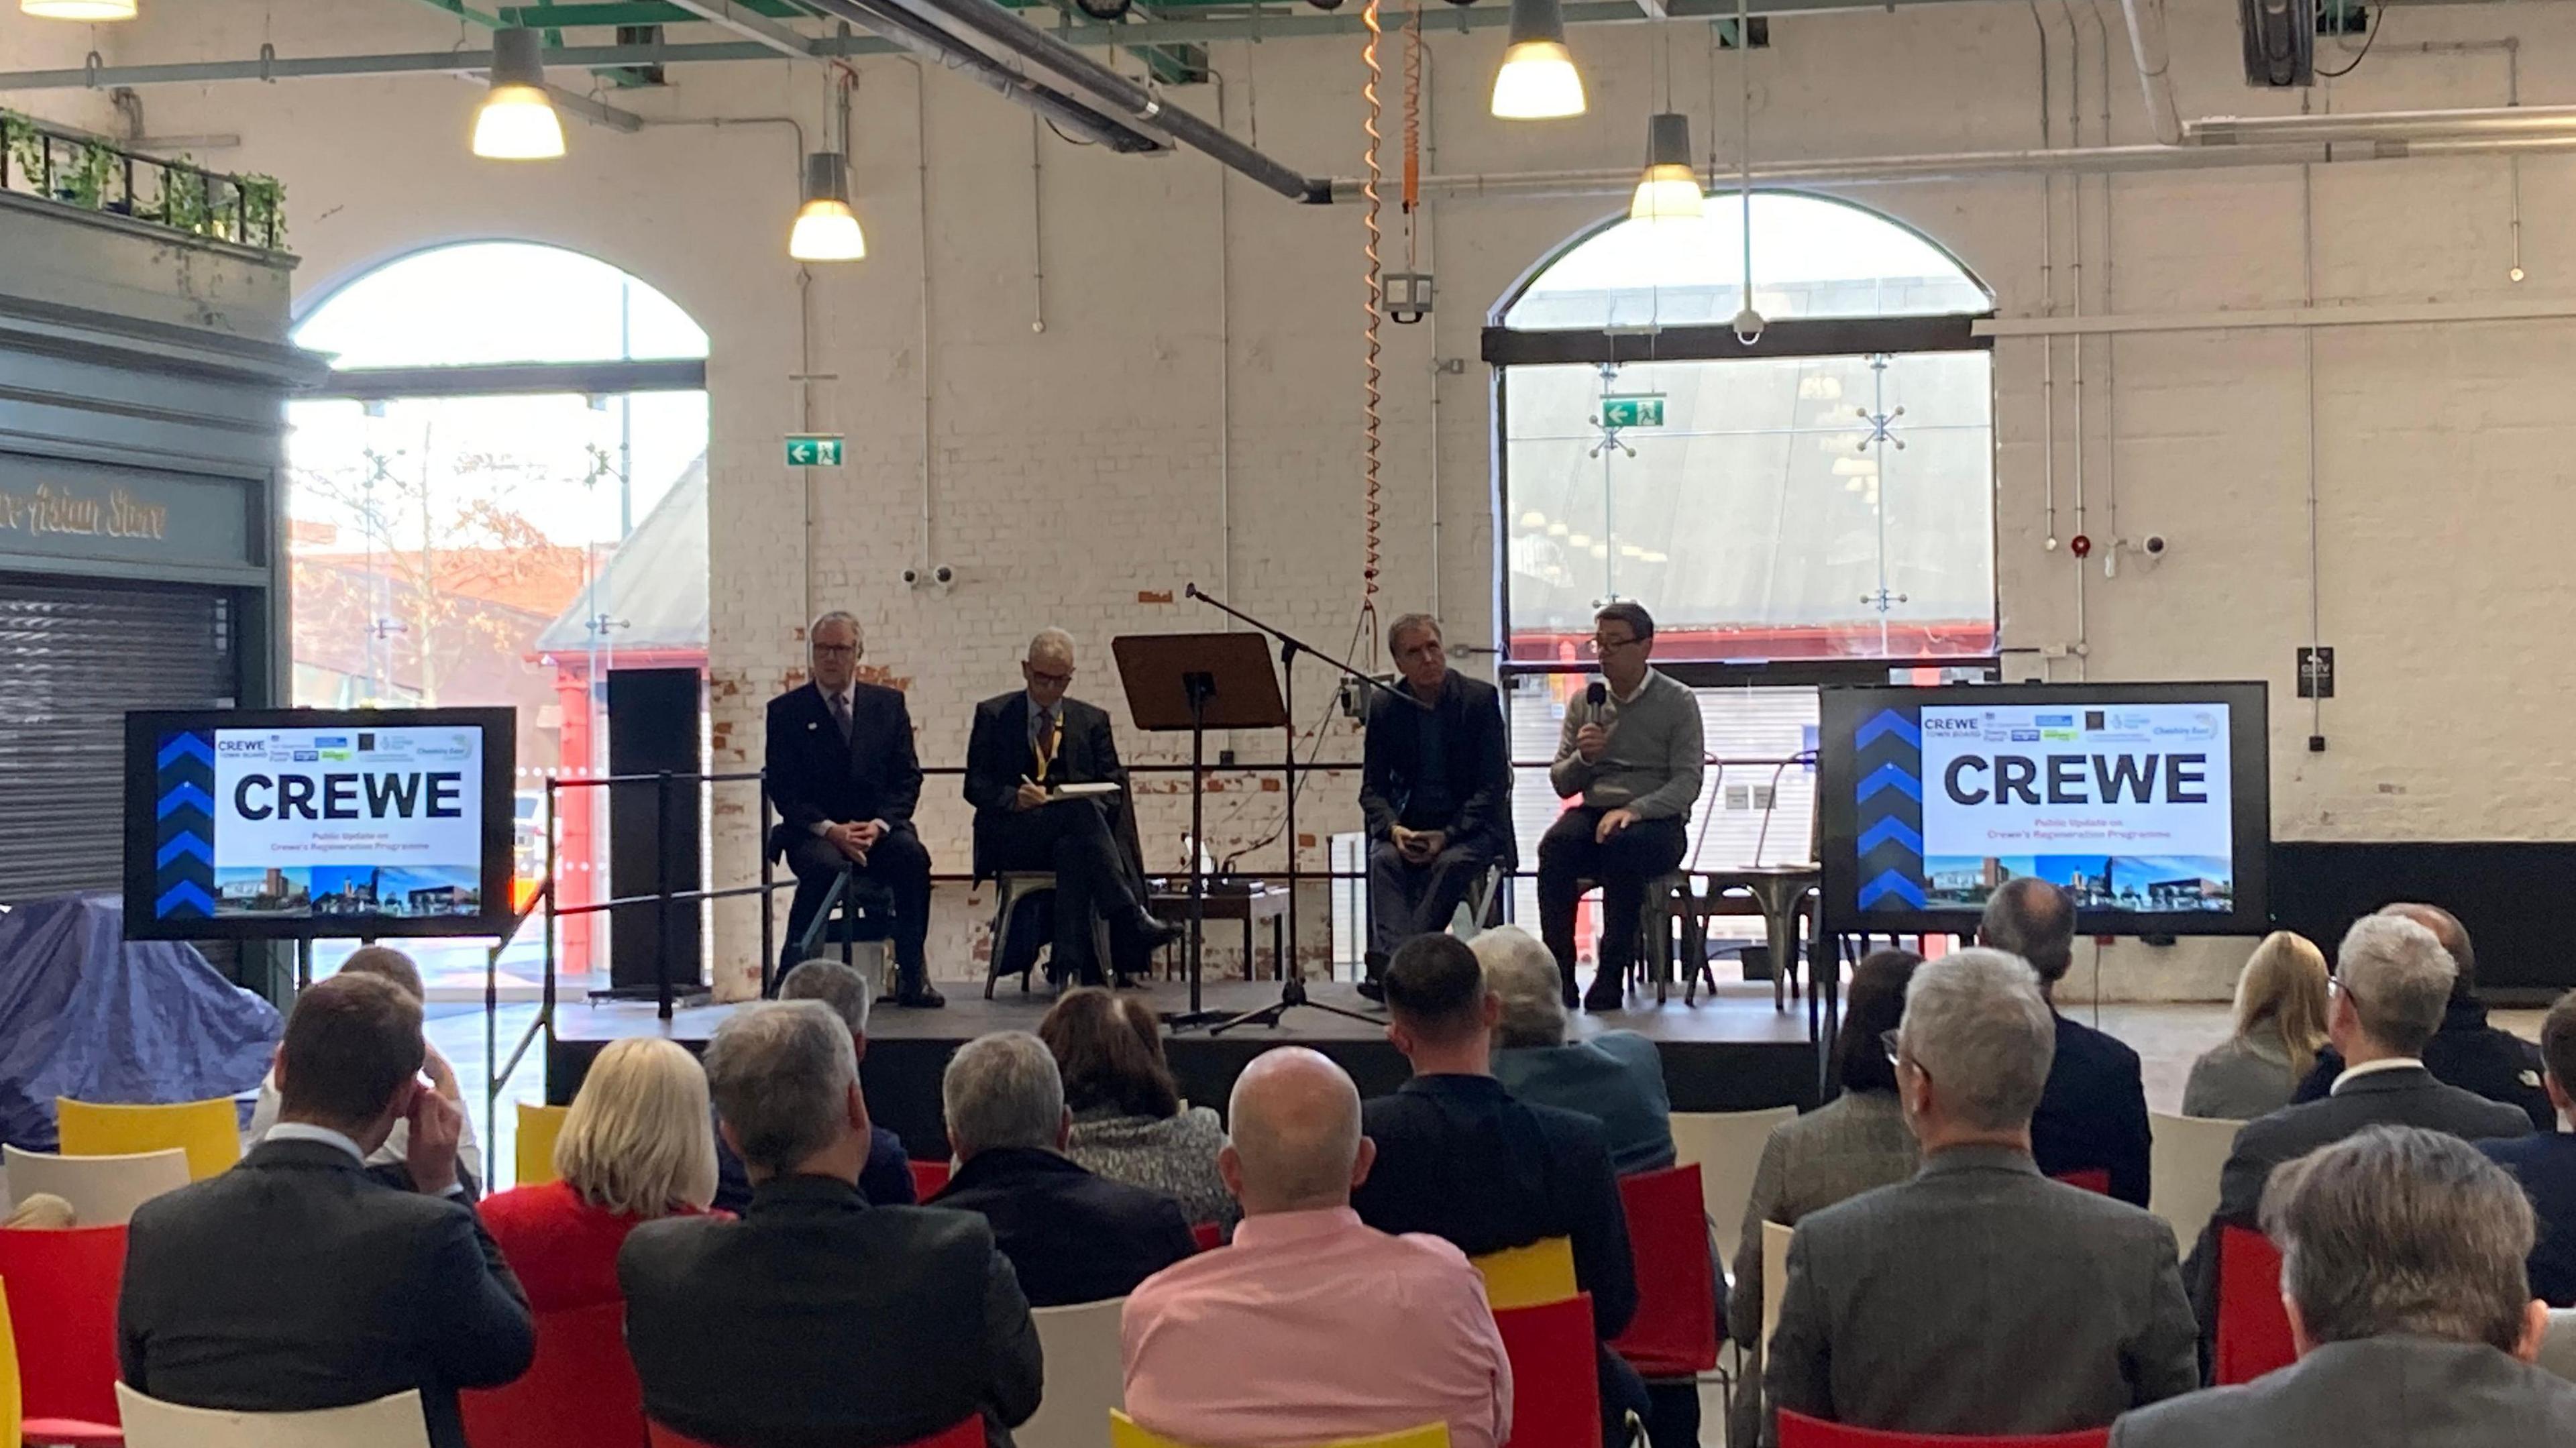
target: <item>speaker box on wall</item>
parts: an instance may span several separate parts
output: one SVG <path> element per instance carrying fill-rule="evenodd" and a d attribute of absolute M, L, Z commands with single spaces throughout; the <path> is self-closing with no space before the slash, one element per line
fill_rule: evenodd
<path fill-rule="evenodd" d="M 617 899 L 696 890 L 702 883 L 700 745 L 704 684 L 696 668 L 611 669 L 607 674 L 608 768 L 616 776 L 671 774 L 667 790 L 655 779 L 609 786 L 610 896 Z M 701 904 L 695 900 L 673 903 L 664 911 L 649 899 L 611 909 L 611 987 L 617 994 L 653 994 L 666 959 L 674 989 L 682 993 L 703 988 Z"/>

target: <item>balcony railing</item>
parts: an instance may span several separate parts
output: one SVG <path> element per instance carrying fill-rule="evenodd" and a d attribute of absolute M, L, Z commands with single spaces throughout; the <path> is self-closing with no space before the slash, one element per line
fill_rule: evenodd
<path fill-rule="evenodd" d="M 0 188 L 100 213 L 117 215 L 184 233 L 270 251 L 284 251 L 286 238 L 283 183 L 264 175 L 237 175 L 208 170 L 185 159 L 169 160 L 128 151 L 92 136 L 51 126 L 18 114 L 0 111 Z"/>

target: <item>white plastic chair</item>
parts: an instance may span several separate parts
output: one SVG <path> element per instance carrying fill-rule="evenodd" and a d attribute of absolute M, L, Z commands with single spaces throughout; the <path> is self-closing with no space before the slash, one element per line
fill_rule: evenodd
<path fill-rule="evenodd" d="M 1794 1234 L 1794 1227 L 1766 1221 L 1763 1225 L 1763 1265 L 1761 1342 L 1767 1357 L 1771 1336 L 1776 1329 L 1785 1297 L 1785 1283 L 1790 1245 Z"/>
<path fill-rule="evenodd" d="M 2549 1313 L 2548 1327 L 2536 1362 L 2537 1366 L 2564 1379 L 2576 1380 L 2576 1309 L 2552 1309 Z"/>
<path fill-rule="evenodd" d="M 0 1158 L 5 1160 L 10 1206 L 37 1193 L 50 1193 L 70 1203 L 79 1226 L 123 1225 L 142 1202 L 190 1183 L 186 1152 L 178 1148 L 111 1156 L 64 1156 L 27 1152 L 13 1146 L 0 1147 Z"/>
<path fill-rule="evenodd" d="M 2216 1118 L 2198 1118 L 2151 1113 L 2151 1212 L 2167 1222 L 2176 1235 L 2179 1250 L 2188 1255 L 2219 1203 L 2221 1174 L 2243 1122 Z"/>
<path fill-rule="evenodd" d="M 1702 1168 L 1703 1196 L 1715 1241 L 1722 1245 L 1738 1242 L 1753 1179 L 1764 1145 L 1774 1128 L 1798 1114 L 1794 1105 L 1753 1111 L 1710 1113 L 1671 1113 L 1670 1124 L 1677 1151 L 1676 1165 L 1698 1165 Z"/>
<path fill-rule="evenodd" d="M 126 1448 L 431 1448 L 418 1390 L 408 1390 L 359 1405 L 310 1411 L 261 1413 L 202 1409 L 160 1402 L 119 1382 L 117 1391 Z"/>
<path fill-rule="evenodd" d="M 1123 1408 L 1121 1319 L 1125 1298 L 1076 1305 L 1035 1309 L 1030 1313 L 1040 1338 L 1045 1369 L 1044 1394 L 1036 1415 L 1012 1433 L 1019 1448 L 1101 1448 L 1110 1410 Z"/>

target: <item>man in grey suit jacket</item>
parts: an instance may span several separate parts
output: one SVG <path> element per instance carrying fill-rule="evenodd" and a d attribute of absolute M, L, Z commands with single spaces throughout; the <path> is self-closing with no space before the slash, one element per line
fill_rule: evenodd
<path fill-rule="evenodd" d="M 2222 1172 L 2220 1202 L 2184 1269 L 2205 1342 L 2214 1339 L 2217 1304 L 2217 1236 L 2223 1226 L 2255 1227 L 2266 1184 L 2280 1165 L 2377 1123 L 2427 1128 L 2470 1140 L 2526 1136 L 2531 1123 L 2522 1111 L 2435 1080 L 2419 1057 L 2443 1019 L 2455 972 L 2451 957 L 2428 927 L 2409 917 L 2382 914 L 2355 921 L 2338 948 L 2335 997 L 2329 1019 L 2329 1037 L 2348 1064 L 2326 1099 L 2287 1106 L 2243 1127 Z"/>
<path fill-rule="evenodd" d="M 2137 1406 L 2189 1391 L 2198 1384 L 2192 1325 L 2169 1228 L 2138 1207 L 2044 1178 L 2031 1155 L 2030 1121 L 2048 1076 L 2057 1027 L 2034 972 L 2015 956 L 1972 948 L 1920 967 L 1911 980 L 1894 1050 L 1900 1098 L 1925 1160 L 1915 1179 L 1864 1194 L 1800 1220 L 1792 1241 L 1780 1318 L 1765 1372 L 1765 1396 L 1775 1408 L 1871 1429 L 1948 1434 L 2044 1434 L 2101 1426 Z"/>
<path fill-rule="evenodd" d="M 2409 1127 L 2373 1126 L 2276 1170 L 2262 1204 L 2262 1228 L 2284 1251 L 2283 1288 L 2299 1362 L 2249 1384 L 2213 1389 L 2129 1413 L 2113 1426 L 2113 1448 L 2438 1448 L 2576 1442 L 2576 1386 L 2532 1366 L 2547 1327 L 2546 1306 L 2530 1297 L 2523 1264 L 2534 1238 L 2534 1217 L 2514 1179 L 2453 1135 Z"/>

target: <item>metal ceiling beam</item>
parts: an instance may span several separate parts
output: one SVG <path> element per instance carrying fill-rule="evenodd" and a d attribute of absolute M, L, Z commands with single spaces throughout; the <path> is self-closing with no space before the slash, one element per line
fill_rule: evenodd
<path fill-rule="evenodd" d="M 807 60 L 818 60 L 808 39 L 781 21 L 751 10 L 730 0 L 670 0 L 674 5 L 690 14 L 792 58 Z"/>
<path fill-rule="evenodd" d="M 599 127 L 627 134 L 639 133 L 647 123 L 642 116 L 550 82 L 544 88 L 557 107 Z"/>
<path fill-rule="evenodd" d="M 416 0 L 416 3 L 423 4 L 444 14 L 490 29 L 504 28 L 506 24 L 500 17 L 468 6 L 461 0 Z"/>

